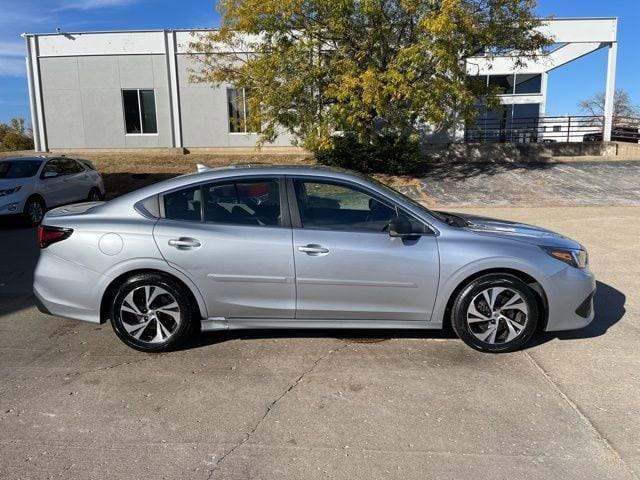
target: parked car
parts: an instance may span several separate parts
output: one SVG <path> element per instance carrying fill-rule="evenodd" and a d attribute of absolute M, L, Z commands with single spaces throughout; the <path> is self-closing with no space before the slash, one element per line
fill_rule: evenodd
<path fill-rule="evenodd" d="M 619 126 L 612 129 L 612 141 L 635 143 L 640 143 L 640 135 L 638 127 Z M 597 133 L 591 133 L 583 135 L 583 142 L 592 142 L 603 141 L 603 135 L 602 131 Z"/>
<path fill-rule="evenodd" d="M 47 209 L 80 201 L 98 201 L 104 199 L 105 191 L 101 175 L 96 170 L 92 163 L 86 160 L 63 157 L 14 157 L 0 160 L 0 215 L 8 215 L 21 214 L 33 225 L 39 225 Z"/>
<path fill-rule="evenodd" d="M 545 229 L 517 223 L 430 210 L 373 179 L 352 172 L 319 167 L 253 166 L 215 169 L 164 181 L 104 203 L 74 205 L 49 211 L 39 231 L 40 256 L 35 273 L 34 292 L 42 312 L 95 323 L 110 321 L 118 337 L 129 346 L 147 352 L 171 349 L 184 342 L 194 330 L 306 328 L 359 328 L 440 329 L 449 323 L 465 343 L 478 350 L 494 352 L 507 351 L 523 347 L 537 330 L 553 331 L 582 328 L 592 321 L 595 280 L 589 269 L 587 252 L 579 243 Z"/>

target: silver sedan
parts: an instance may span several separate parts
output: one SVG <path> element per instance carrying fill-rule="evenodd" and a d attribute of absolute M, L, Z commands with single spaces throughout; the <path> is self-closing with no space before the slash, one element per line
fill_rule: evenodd
<path fill-rule="evenodd" d="M 196 331 L 295 328 L 355 328 L 440 329 L 449 324 L 462 340 L 475 349 L 492 352 L 510 351 L 524 346 L 538 330 L 553 331 L 583 328 L 594 319 L 595 278 L 588 268 L 588 254 L 579 243 L 548 230 L 522 224 L 430 210 L 374 180 L 352 172 L 316 167 L 266 166 L 241 166 L 207 170 L 156 184 L 107 202 L 78 204 L 49 211 L 39 230 L 40 256 L 33 287 L 41 310 L 55 315 L 96 323 L 110 322 L 119 338 L 133 348 L 151 352 L 175 348 Z"/>

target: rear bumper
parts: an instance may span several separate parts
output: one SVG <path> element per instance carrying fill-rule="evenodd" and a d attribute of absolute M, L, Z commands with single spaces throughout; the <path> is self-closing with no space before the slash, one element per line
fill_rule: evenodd
<path fill-rule="evenodd" d="M 99 287 L 103 282 L 103 275 L 61 258 L 45 250 L 41 253 L 34 275 L 34 281 L 33 292 L 36 299 L 36 306 L 41 312 L 52 315 L 95 323 L 100 323 L 100 300 Z"/>
<path fill-rule="evenodd" d="M 596 281 L 594 276 L 588 269 L 582 270 L 571 267 L 567 268 L 547 279 L 544 286 L 549 306 L 549 313 L 546 331 L 557 331 L 579 329 L 588 326 L 594 319 L 595 315 L 593 300 L 596 288 Z"/>

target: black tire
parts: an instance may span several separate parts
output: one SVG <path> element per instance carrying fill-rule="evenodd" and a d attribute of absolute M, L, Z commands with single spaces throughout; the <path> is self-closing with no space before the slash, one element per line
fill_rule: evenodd
<path fill-rule="evenodd" d="M 92 187 L 86 199 L 90 202 L 101 201 L 103 200 L 103 196 L 101 192 L 98 188 L 94 187 Z"/>
<path fill-rule="evenodd" d="M 528 285 L 515 276 L 507 274 L 488 274 L 473 280 L 460 291 L 454 302 L 451 313 L 451 324 L 458 337 L 471 347 L 480 351 L 498 353 L 518 350 L 528 343 L 535 332 L 539 321 L 539 309 L 535 294 Z M 488 297 L 493 300 L 494 308 L 491 308 L 483 292 L 488 292 Z M 478 314 L 469 311 L 473 300 L 475 310 Z M 509 341 L 509 338 L 515 331 L 517 335 Z M 513 298 L 515 302 L 512 306 L 508 305 Z M 522 301 L 517 300 L 515 293 L 519 295 Z M 496 288 L 505 290 L 491 290 Z M 506 306 L 503 311 L 502 306 Z"/>
<path fill-rule="evenodd" d="M 153 273 L 135 274 L 119 286 L 113 297 L 111 308 L 111 324 L 116 334 L 124 343 L 133 348 L 145 352 L 160 352 L 173 350 L 184 344 L 193 332 L 197 320 L 190 296 L 183 285 L 170 276 Z M 151 309 L 146 310 L 144 306 L 146 300 L 144 287 L 157 288 L 167 293 L 158 293 L 151 303 Z M 172 299 L 177 305 L 177 316 L 174 308 L 171 309 L 172 313 L 168 314 L 169 310 L 162 311 L 162 307 L 172 305 Z M 170 333 L 166 339 L 160 340 L 156 337 L 158 333 L 158 323 L 162 323 L 160 338 L 166 333 Z M 129 300 L 133 300 L 135 309 L 139 310 L 142 314 L 138 315 L 131 310 Z M 138 325 L 144 326 L 140 329 L 131 330 Z M 152 296 L 156 290 L 150 290 Z M 123 305 L 128 311 L 123 312 Z"/>
<path fill-rule="evenodd" d="M 28 225 L 33 226 L 38 226 L 42 221 L 46 212 L 46 206 L 44 201 L 41 197 L 37 196 L 32 196 L 27 199 L 23 212 L 23 216 L 28 224 Z"/>

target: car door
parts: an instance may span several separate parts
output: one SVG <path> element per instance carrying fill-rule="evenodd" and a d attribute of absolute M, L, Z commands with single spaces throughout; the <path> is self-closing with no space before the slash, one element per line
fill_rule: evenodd
<path fill-rule="evenodd" d="M 288 182 L 292 208 L 293 237 L 297 292 L 296 319 L 340 319 L 369 321 L 398 320 L 423 322 L 430 319 L 439 280 L 439 259 L 434 232 L 426 225 L 392 203 L 361 187 L 347 182 L 313 178 L 290 178 Z M 409 239 L 395 238 L 388 234 L 388 224 L 396 215 L 404 216 L 411 221 L 418 235 Z"/>
<path fill-rule="evenodd" d="M 64 178 L 65 187 L 64 194 L 64 199 L 65 203 L 72 203 L 86 200 L 92 185 L 84 166 L 74 159 L 68 158 L 63 158 L 62 163 L 65 175 Z"/>
<path fill-rule="evenodd" d="M 209 316 L 240 319 L 272 318 L 291 319 L 295 313 L 295 288 L 291 230 L 283 180 L 274 177 L 228 179 L 165 193 L 161 198 L 162 216 L 153 231 L 156 243 L 167 262 L 187 275 L 195 282 L 205 298 Z"/>
<path fill-rule="evenodd" d="M 66 203 L 66 187 L 64 166 L 62 158 L 54 158 L 47 161 L 41 173 L 37 188 L 38 192 L 44 199 L 48 208 L 59 206 Z"/>

